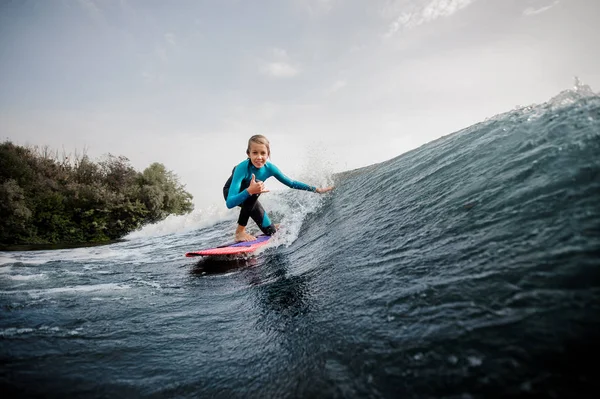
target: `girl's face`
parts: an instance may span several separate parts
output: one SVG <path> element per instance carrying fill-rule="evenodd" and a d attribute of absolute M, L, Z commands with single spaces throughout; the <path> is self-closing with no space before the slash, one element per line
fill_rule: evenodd
<path fill-rule="evenodd" d="M 249 149 L 249 156 L 252 163 L 256 168 L 260 168 L 265 165 L 269 156 L 269 153 L 266 145 L 252 142 Z"/>

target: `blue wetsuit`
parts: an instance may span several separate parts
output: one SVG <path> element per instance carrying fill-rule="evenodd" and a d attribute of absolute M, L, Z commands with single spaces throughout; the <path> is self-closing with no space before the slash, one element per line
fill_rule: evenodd
<path fill-rule="evenodd" d="M 284 175 L 276 165 L 268 161 L 259 169 L 253 166 L 249 158 L 234 167 L 231 175 L 223 188 L 223 192 L 226 202 L 227 207 L 230 209 L 236 206 L 242 207 L 238 220 L 238 224 L 242 226 L 246 226 L 250 217 L 254 220 L 264 234 L 271 235 L 276 231 L 267 214 L 258 200 L 260 194 L 250 195 L 247 189 L 249 186 L 254 173 L 256 181 L 266 181 L 269 177 L 274 176 L 278 181 L 291 188 L 315 192 L 316 188 L 301 182 L 295 181 Z"/>

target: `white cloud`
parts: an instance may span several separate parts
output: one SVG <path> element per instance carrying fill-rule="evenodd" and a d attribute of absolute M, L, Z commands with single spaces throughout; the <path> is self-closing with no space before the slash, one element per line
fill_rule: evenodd
<path fill-rule="evenodd" d="M 177 45 L 176 41 L 176 37 L 174 33 L 165 33 L 164 37 L 166 42 L 172 46 L 174 46 L 173 47 Z"/>
<path fill-rule="evenodd" d="M 288 78 L 296 76 L 299 72 L 299 70 L 293 66 L 287 63 L 283 62 L 272 62 L 270 63 L 266 63 L 261 69 L 262 72 L 270 76 L 277 78 Z"/>
<path fill-rule="evenodd" d="M 549 10 L 550 9 L 556 6 L 559 2 L 559 0 L 555 1 L 551 4 L 547 6 L 536 8 L 530 7 L 524 10 L 523 15 L 528 16 L 539 14 Z"/>
<path fill-rule="evenodd" d="M 331 12 L 335 5 L 339 0 L 297 0 L 301 7 L 305 9 L 309 14 L 316 17 L 325 15 Z"/>
<path fill-rule="evenodd" d="M 173 33 L 165 33 L 163 37 L 164 37 L 164 41 L 159 41 L 155 46 L 155 50 L 154 52 L 156 56 L 161 62 L 165 63 L 169 61 L 169 53 L 171 53 L 173 49 L 177 50 L 177 46 L 176 35 Z"/>
<path fill-rule="evenodd" d="M 273 57 L 279 60 L 286 60 L 289 58 L 286 50 L 278 48 L 274 48 L 270 50 L 272 51 Z"/>
<path fill-rule="evenodd" d="M 151 72 L 147 70 L 143 70 L 141 74 L 141 76 L 144 82 L 148 83 L 152 83 L 156 81 L 156 76 Z"/>
<path fill-rule="evenodd" d="M 413 28 L 423 24 L 428 23 L 440 18 L 448 17 L 454 14 L 458 11 L 465 8 L 477 0 L 428 0 L 423 6 L 419 7 L 412 11 L 402 11 L 398 17 L 391 23 L 385 37 L 390 37 L 400 30 Z M 407 9 L 404 6 L 402 8 Z"/>
<path fill-rule="evenodd" d="M 288 78 L 296 76 L 300 72 L 299 69 L 292 64 L 286 50 L 279 48 L 274 48 L 270 50 L 272 60 L 263 62 L 261 68 L 261 73 L 277 78 Z"/>
<path fill-rule="evenodd" d="M 89 16 L 97 23 L 104 23 L 104 17 L 101 11 L 97 5 L 93 0 L 76 0 L 84 10 L 85 9 Z"/>
<path fill-rule="evenodd" d="M 168 61 L 168 57 L 166 49 L 164 45 L 158 44 L 155 48 L 155 54 L 162 62 L 166 62 Z"/>
<path fill-rule="evenodd" d="M 347 81 L 342 79 L 336 81 L 326 90 L 326 94 L 332 94 L 343 89 L 343 88 L 347 86 Z"/>

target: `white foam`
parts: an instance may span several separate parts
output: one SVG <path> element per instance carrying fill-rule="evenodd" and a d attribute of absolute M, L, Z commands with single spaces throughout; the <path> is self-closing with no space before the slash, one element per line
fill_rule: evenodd
<path fill-rule="evenodd" d="M 24 334 L 33 332 L 35 330 L 31 328 L 8 328 L 0 330 L 0 337 L 6 337 Z"/>
<path fill-rule="evenodd" d="M 55 326 L 53 327 L 45 326 L 41 326 L 40 325 L 39 330 L 46 331 L 56 332 L 60 331 L 60 328 Z"/>
<path fill-rule="evenodd" d="M 282 245 L 289 246 L 298 238 L 303 222 L 308 215 L 317 211 L 325 197 L 318 194 L 308 192 L 285 190 L 287 191 L 274 192 L 272 197 L 268 198 L 264 203 L 265 209 L 268 209 L 269 214 L 277 214 L 281 215 L 281 220 L 276 220 L 282 227 L 278 233 L 273 238 L 272 242 L 269 243 L 269 247 Z"/>
<path fill-rule="evenodd" d="M 43 279 L 47 278 L 46 274 L 33 274 L 31 275 L 12 275 L 8 276 L 9 281 L 10 280 L 21 281 L 36 280 Z"/>
<path fill-rule="evenodd" d="M 160 289 L 161 288 L 160 284 L 154 282 L 142 280 L 136 280 L 136 282 L 141 284 L 144 285 L 149 286 L 151 287 Z"/>
<path fill-rule="evenodd" d="M 0 291 L 0 294 L 4 295 L 27 294 L 33 297 L 39 297 L 48 294 L 50 295 L 55 294 L 67 293 L 84 292 L 112 291 L 117 290 L 122 290 L 131 288 L 129 285 L 112 283 L 107 283 L 103 284 L 89 285 L 72 286 L 43 289 L 8 291 Z"/>
<path fill-rule="evenodd" d="M 0 274 L 7 274 L 11 272 L 13 268 L 12 265 L 10 266 L 1 266 L 0 269 Z"/>
<path fill-rule="evenodd" d="M 12 257 L 4 255 L 0 255 L 0 266 L 1 266 L 14 263 L 14 259 Z M 4 271 L 4 267 L 0 267 L 0 273 L 3 273 Z"/>
<path fill-rule="evenodd" d="M 63 249 L 32 251 L 19 251 L 11 252 L 9 256 L 3 257 L 0 261 L 6 264 L 10 264 L 19 263 L 25 265 L 43 265 L 52 262 L 58 262 L 67 260 L 79 262 L 102 261 L 108 259 L 118 259 L 129 255 L 112 245 Z"/>
<path fill-rule="evenodd" d="M 64 330 L 56 326 L 51 327 L 43 325 L 38 328 L 22 327 L 11 327 L 3 329 L 0 329 L 0 337 L 8 337 L 26 334 L 36 333 L 51 334 L 61 334 Z M 82 331 L 81 327 L 73 330 L 69 330 L 64 332 L 64 334 L 69 335 L 79 335 Z"/>
<path fill-rule="evenodd" d="M 139 230 L 129 234 L 125 239 L 131 239 L 162 236 L 170 234 L 186 233 L 210 226 L 222 221 L 230 220 L 235 218 L 234 212 L 228 209 L 223 205 L 220 206 L 214 205 L 204 209 L 196 210 L 189 214 L 185 215 L 173 215 L 169 216 L 164 220 L 155 224 L 148 225 Z"/>

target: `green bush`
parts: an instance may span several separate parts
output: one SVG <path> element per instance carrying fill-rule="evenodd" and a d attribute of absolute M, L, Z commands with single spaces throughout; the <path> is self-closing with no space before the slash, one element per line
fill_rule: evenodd
<path fill-rule="evenodd" d="M 42 150 L 22 147 L 7 141 L 0 145 L 0 244 L 96 243 L 118 239 L 146 224 L 160 221 L 172 214 L 181 215 L 193 211 L 192 196 L 179 181 L 177 176 L 160 163 L 153 163 L 141 173 L 131 167 L 127 158 L 108 155 L 95 164 L 85 155 L 72 161 L 66 157 L 61 161 L 46 148 Z"/>

